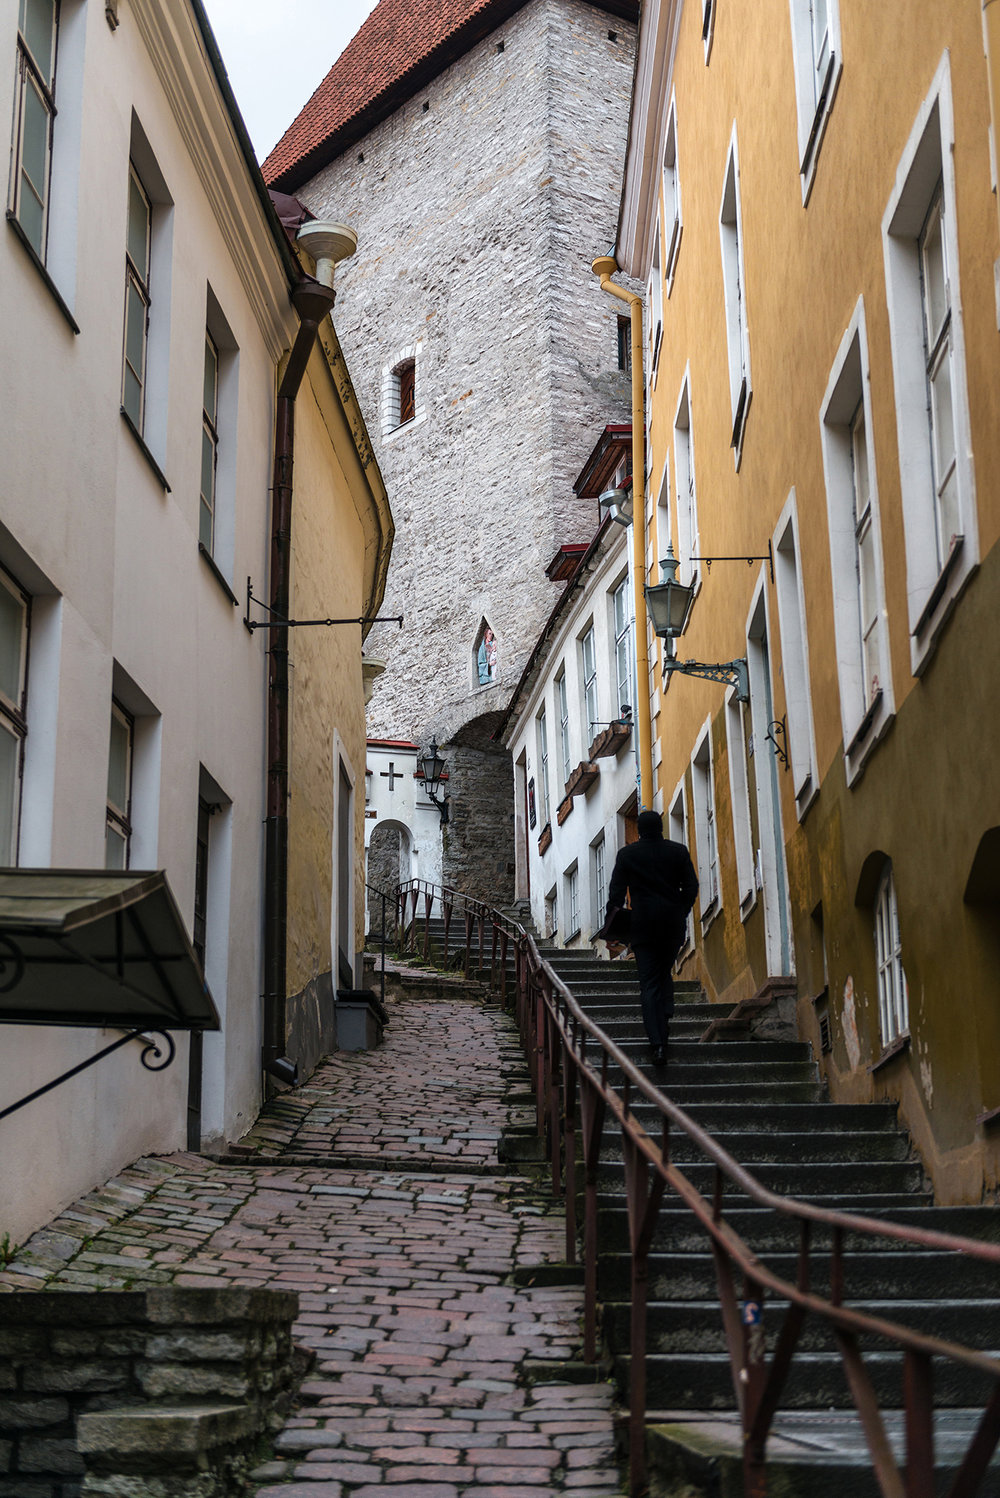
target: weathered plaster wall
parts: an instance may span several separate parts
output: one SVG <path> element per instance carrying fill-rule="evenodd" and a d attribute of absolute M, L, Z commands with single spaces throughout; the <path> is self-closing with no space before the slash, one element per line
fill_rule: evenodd
<path fill-rule="evenodd" d="M 765 0 L 751 12 L 719 13 L 707 68 L 696 6 L 684 6 L 674 69 L 683 236 L 664 317 L 664 339 L 650 412 L 654 480 L 676 456 L 673 426 L 682 378 L 689 372 L 700 551 L 704 556 L 761 554 L 794 488 L 815 744 L 815 800 L 796 807 L 793 773 L 778 772 L 802 1030 L 819 1041 L 809 1002 L 824 986 L 820 912 L 825 940 L 834 1045 L 825 1067 L 835 1097 L 897 1099 L 943 1200 L 971 1199 L 998 1186 L 997 1132 L 976 1117 L 998 1106 L 996 904 L 974 908 L 963 897 L 979 839 L 998 822 L 1000 795 L 996 741 L 997 654 L 986 647 L 1000 592 L 997 389 L 998 351 L 994 264 L 998 247 L 981 17 L 960 3 L 915 0 L 902 26 L 897 13 L 856 0 L 839 0 L 843 68 L 805 206 L 799 176 L 789 7 L 784 0 Z M 915 123 L 945 57 L 950 68 L 955 130 L 948 163 L 954 172 L 958 256 L 949 273 L 963 328 L 980 563 L 919 677 L 912 668 L 906 552 L 897 411 L 882 224 Z M 847 786 L 834 619 L 834 596 L 820 418 L 832 367 L 859 300 L 863 296 L 870 372 L 866 377 L 895 717 L 854 786 Z M 741 912 L 736 881 L 722 687 L 678 677 L 660 697 L 660 789 L 668 799 L 682 775 L 690 788 L 690 757 L 706 716 L 712 717 L 723 908 L 687 966 L 717 997 L 734 1003 L 769 977 L 762 932 L 764 899 Z M 738 139 L 747 327 L 753 390 L 740 466 L 735 466 L 719 237 L 720 200 L 734 120 Z M 892 858 L 909 1001 L 910 1049 L 883 1061 L 878 1018 L 872 902 L 856 904 L 859 876 L 875 852 Z M 745 651 L 748 612 L 761 571 L 721 564 L 703 576 L 679 656 L 727 661 Z M 801 734 L 789 704 L 778 597 L 764 566 L 774 716 Z M 755 760 L 774 751 L 757 733 Z M 891 52 L 893 87 L 887 91 L 884 60 Z"/>
<path fill-rule="evenodd" d="M 360 627 L 348 624 L 290 630 L 290 758 L 287 980 L 290 1032 L 297 1042 L 290 1051 L 303 1066 L 333 1045 L 332 987 L 332 940 L 338 928 L 340 902 L 347 900 L 351 925 L 351 961 L 363 944 L 363 843 L 365 739 Z M 291 584 L 295 618 L 348 618 L 362 614 L 364 591 L 364 537 L 360 513 L 367 499 L 367 480 L 351 441 L 322 350 L 315 350 L 296 404 Z M 341 760 L 353 782 L 351 889 L 342 890 L 337 885 L 337 820 Z"/>

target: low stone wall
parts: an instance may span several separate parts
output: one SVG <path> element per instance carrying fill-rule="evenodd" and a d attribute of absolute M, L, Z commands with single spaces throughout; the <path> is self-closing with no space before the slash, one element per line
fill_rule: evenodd
<path fill-rule="evenodd" d="M 0 1498 L 221 1498 L 238 1492 L 263 1440 L 281 1426 L 305 1368 L 305 1356 L 292 1347 L 291 1330 L 299 1300 L 291 1291 L 186 1289 L 162 1285 L 138 1292 L 16 1292 L 0 1295 Z"/>

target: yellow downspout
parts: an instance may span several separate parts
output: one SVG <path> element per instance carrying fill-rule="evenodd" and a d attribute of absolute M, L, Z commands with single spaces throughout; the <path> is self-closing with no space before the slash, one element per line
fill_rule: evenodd
<path fill-rule="evenodd" d="M 652 742 L 649 686 L 648 631 L 644 591 L 646 571 L 645 548 L 645 490 L 644 477 L 645 455 L 642 311 L 642 297 L 612 282 L 611 277 L 619 268 L 613 255 L 594 259 L 592 270 L 600 279 L 600 289 L 629 304 L 631 327 L 632 420 L 633 569 L 634 609 L 636 624 L 636 670 L 639 701 L 635 706 L 639 748 L 639 781 L 637 797 L 640 809 L 653 807 Z"/>
<path fill-rule="evenodd" d="M 1000 125 L 1000 3 L 996 0 L 983 0 L 984 39 L 986 51 L 993 136 L 995 159 L 1000 153 L 1000 137 L 997 130 Z M 1000 185 L 998 185 L 997 198 L 998 217 L 1000 215 Z M 1000 161 L 996 168 L 1000 174 Z"/>

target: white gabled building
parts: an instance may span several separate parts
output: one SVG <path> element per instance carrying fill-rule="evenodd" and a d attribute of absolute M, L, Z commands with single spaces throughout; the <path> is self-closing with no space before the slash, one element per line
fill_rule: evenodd
<path fill-rule="evenodd" d="M 513 756 L 515 788 L 516 898 L 528 903 L 537 932 L 566 946 L 586 946 L 603 920 L 608 883 L 618 848 L 634 838 L 638 811 L 633 721 L 635 690 L 633 594 L 629 566 L 630 532 L 605 516 L 589 545 L 564 545 L 547 570 L 547 576 L 566 585 L 530 655 L 497 736 Z M 579 497 L 592 499 L 617 470 L 619 484 L 624 480 L 629 427 L 607 427 L 575 488 Z"/>

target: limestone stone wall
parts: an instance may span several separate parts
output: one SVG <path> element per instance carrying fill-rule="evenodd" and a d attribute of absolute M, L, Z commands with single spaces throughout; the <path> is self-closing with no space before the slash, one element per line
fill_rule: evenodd
<path fill-rule="evenodd" d="M 635 28 L 579 0 L 533 0 L 298 192 L 316 214 L 348 222 L 359 232 L 358 254 L 338 268 L 337 327 L 363 402 L 398 528 L 383 613 L 404 612 L 405 628 L 373 631 L 366 648 L 389 661 L 369 707 L 369 734 L 448 742 L 468 720 L 504 706 L 558 592 L 542 573 L 560 542 L 590 539 L 598 519 L 593 502 L 578 502 L 570 487 L 605 422 L 629 417 L 629 384 L 617 370 L 616 303 L 600 291 L 589 266 L 614 240 L 630 97 Z M 409 356 L 416 359 L 416 417 L 391 432 L 392 367 Z M 484 618 L 497 635 L 497 666 L 492 684 L 479 685 L 474 652 Z"/>

